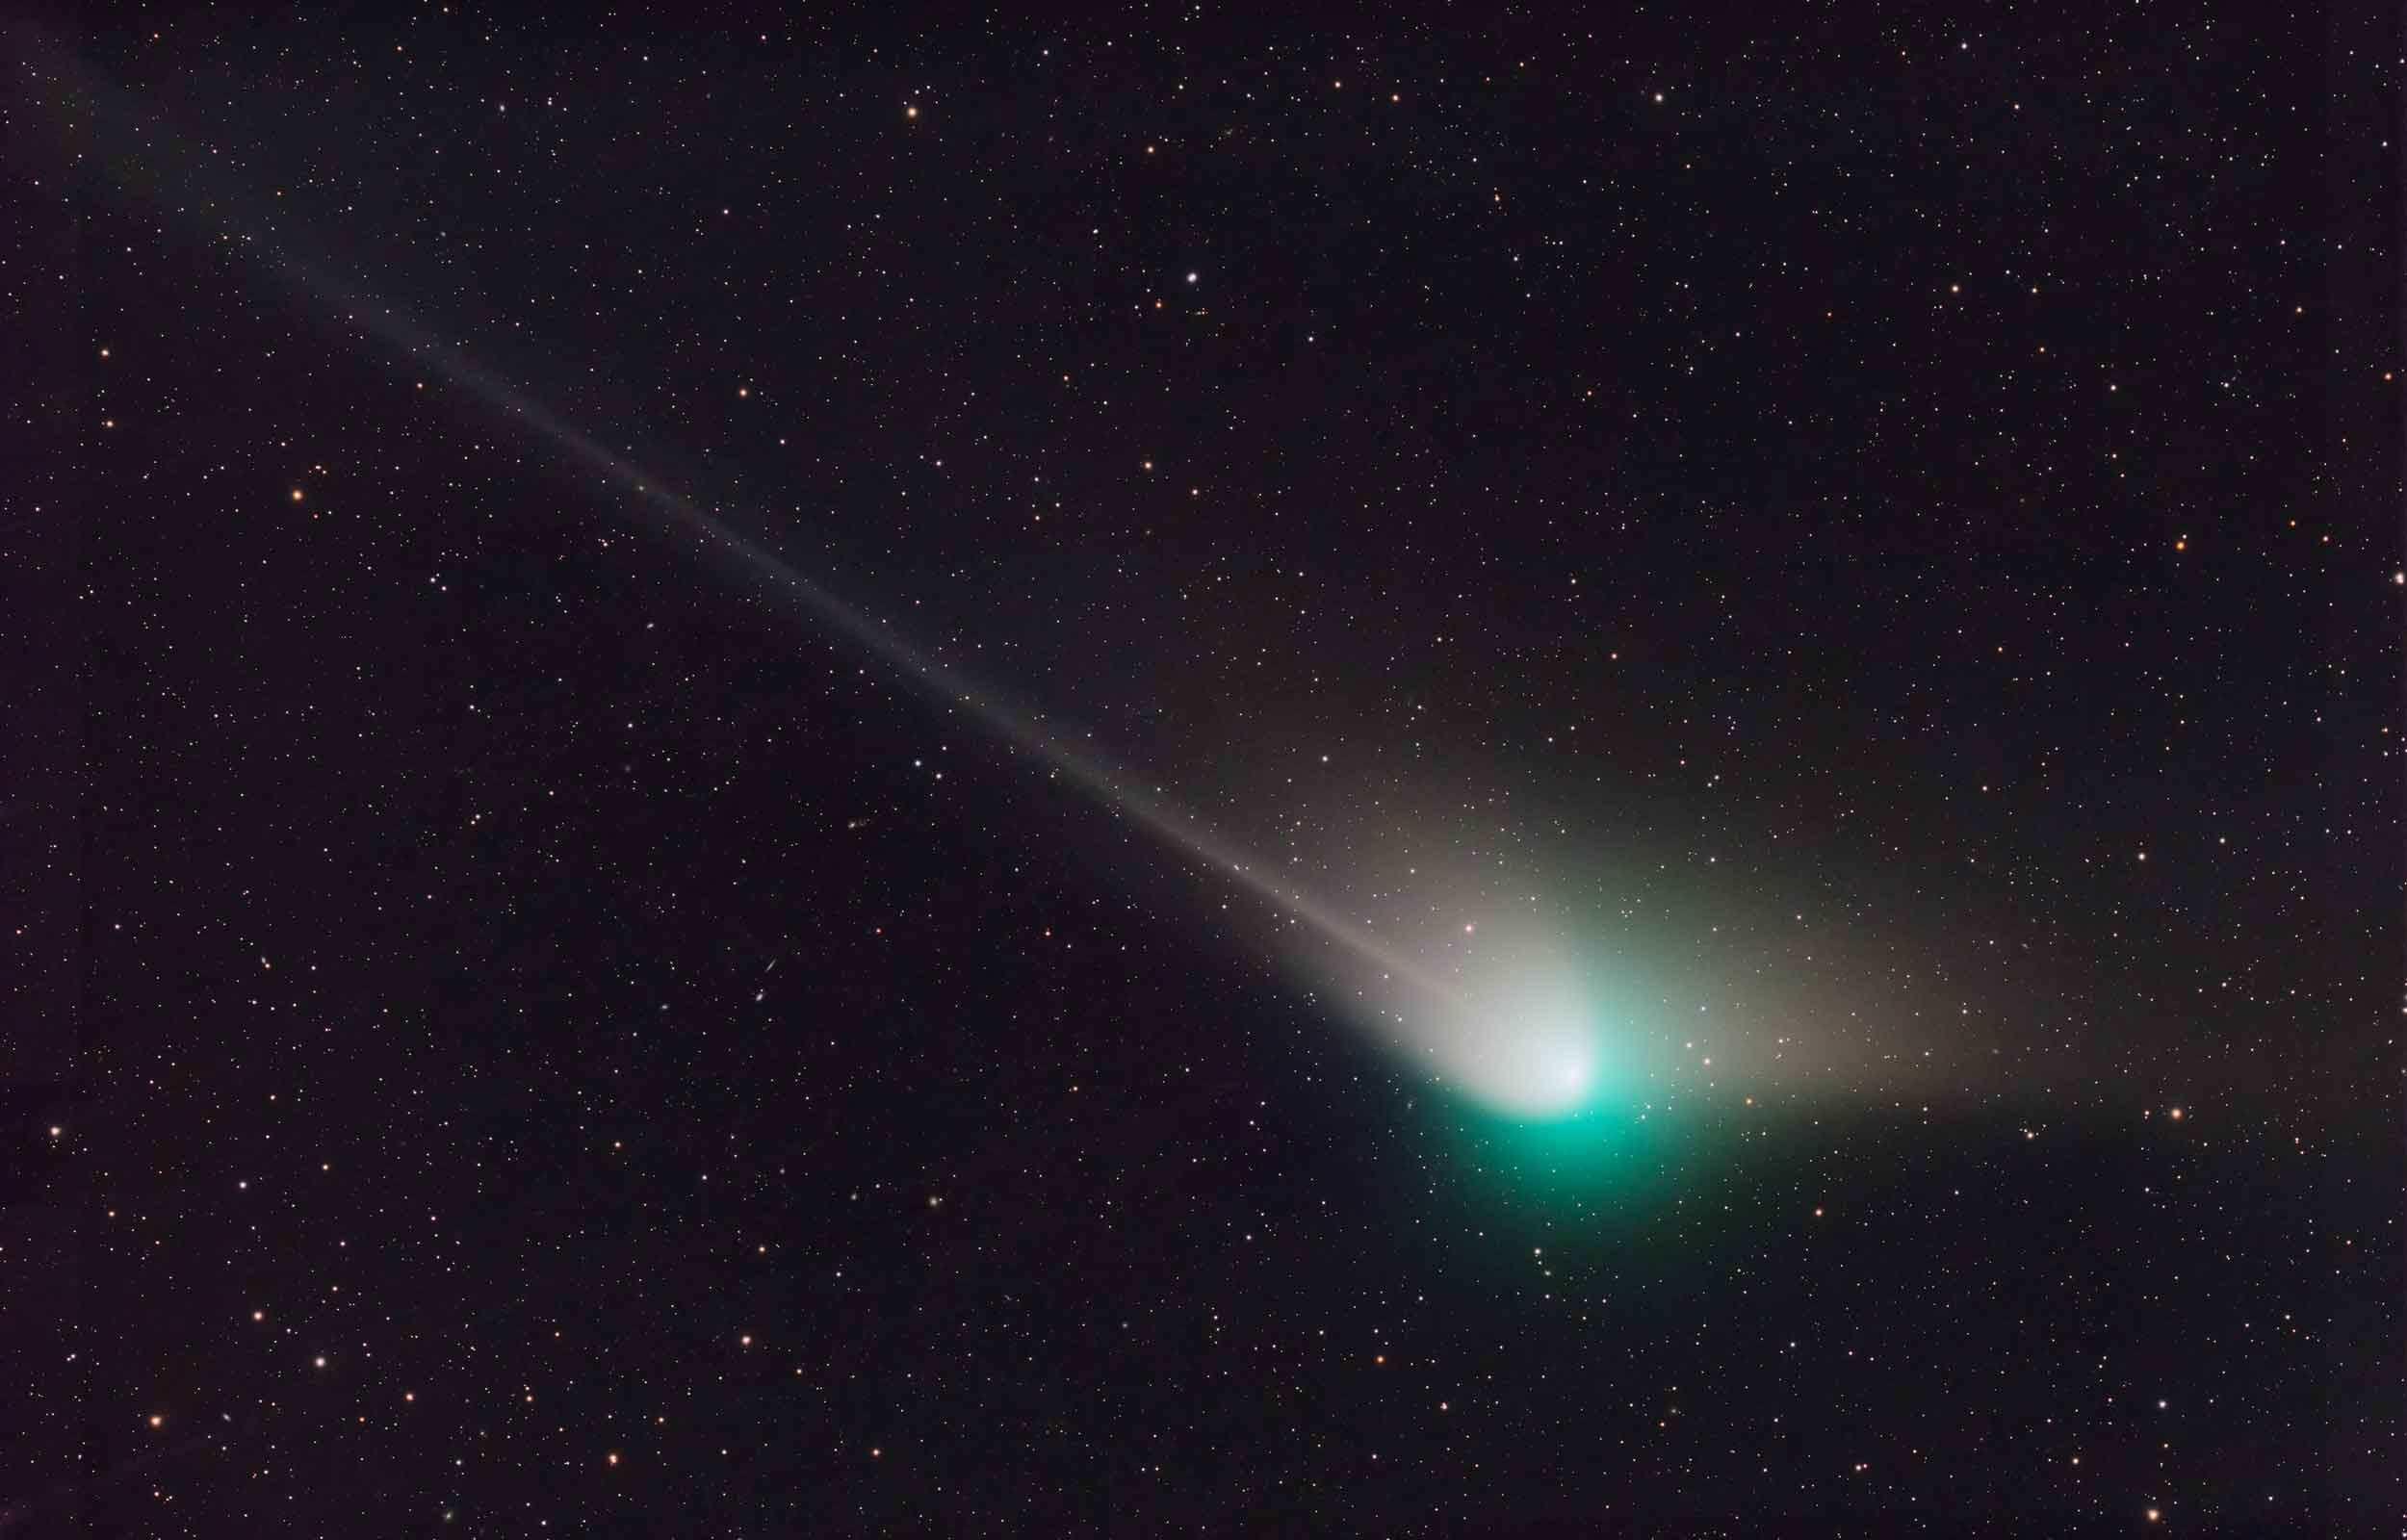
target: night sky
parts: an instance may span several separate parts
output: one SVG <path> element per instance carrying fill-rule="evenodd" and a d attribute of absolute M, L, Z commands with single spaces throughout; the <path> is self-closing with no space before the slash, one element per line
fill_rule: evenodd
<path fill-rule="evenodd" d="M 985 20 L 688 9 L 538 19 L 472 5 L 237 18 L 190 8 L 59 10 L 10 34 L 0 308 L 18 368 L 7 416 L 7 1225 L 0 1256 L 0 1534 L 285 1535 L 2395 1533 L 2401 1507 L 2401 631 L 2398 17 L 2240 6 L 1561 11 L 1139 7 Z"/>

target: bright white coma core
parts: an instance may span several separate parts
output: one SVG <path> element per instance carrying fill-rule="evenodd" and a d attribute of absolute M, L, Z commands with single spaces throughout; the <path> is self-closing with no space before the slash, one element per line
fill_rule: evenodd
<path fill-rule="evenodd" d="M 1514 976 L 1466 980 L 1465 1003 L 1443 1010 L 1406 1029 L 1432 1067 L 1457 1091 L 1496 1111 L 1516 1116 L 1567 1116 L 1590 1099 L 1598 1078 L 1602 1055 L 1592 1007 L 1575 976 L 1568 969 L 1545 968 Z"/>

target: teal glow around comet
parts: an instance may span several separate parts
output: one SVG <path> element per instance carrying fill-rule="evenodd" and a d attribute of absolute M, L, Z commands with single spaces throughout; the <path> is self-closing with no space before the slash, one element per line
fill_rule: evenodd
<path fill-rule="evenodd" d="M 1686 1137 L 1691 1120 L 1676 1103 L 1600 1093 L 1570 1114 L 1547 1117 L 1521 1116 L 1463 1102 L 1439 1118 L 1439 1130 L 1454 1151 L 1453 1170 L 1520 1198 L 1548 1194 L 1630 1207 L 1672 1181 L 1689 1159 Z"/>
<path fill-rule="evenodd" d="M 1423 1123 L 1451 1149 L 1449 1168 L 1507 1204 L 1562 1200 L 1591 1214 L 1647 1212 L 1653 1195 L 1679 1189 L 1695 1158 L 1694 1140 L 1715 1098 L 1680 1070 L 1677 1044 L 1669 1040 L 1661 982 L 1628 957 L 1578 950 L 1528 927 L 1498 941 L 1483 965 L 1466 962 L 1455 978 L 1469 1005 L 1419 1057 L 1435 1083 L 1423 1103 Z"/>

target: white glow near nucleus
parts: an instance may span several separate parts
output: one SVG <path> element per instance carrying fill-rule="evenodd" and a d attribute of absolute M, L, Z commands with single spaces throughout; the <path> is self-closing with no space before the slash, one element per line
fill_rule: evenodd
<path fill-rule="evenodd" d="M 1453 1021 L 1443 1024 L 1436 1059 L 1452 1062 L 1451 1077 L 1462 1091 L 1497 1110 L 1535 1116 L 1568 1113 L 1586 1099 L 1594 1082 L 1599 1050 L 1588 1002 L 1575 980 L 1560 967 L 1475 994 Z"/>
<path fill-rule="evenodd" d="M 1482 927 L 1477 944 L 1414 948 L 1441 988 L 1433 991 L 1422 980 L 1385 980 L 1385 988 L 1365 989 L 1366 1026 L 1453 1091 L 1494 1111 L 1525 1117 L 1564 1117 L 1590 1102 L 1602 1080 L 1606 1060 L 1598 1010 L 1588 982 L 1558 942 L 1528 926 L 1513 934 L 1502 925 Z"/>

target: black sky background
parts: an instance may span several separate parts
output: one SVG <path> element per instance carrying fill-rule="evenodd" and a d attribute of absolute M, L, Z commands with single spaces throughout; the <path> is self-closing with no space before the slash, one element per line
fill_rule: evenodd
<path fill-rule="evenodd" d="M 0 1532 L 401 1534 L 923 1532 L 2374 1533 L 2399 1511 L 2398 32 L 2394 16 L 2193 11 L 1285 14 L 1136 9 L 959 23 L 919 15 L 72 13 L 13 38 L 7 324 L 31 365 L 11 426 L 13 998 L 8 1443 Z M 1629 985 L 1621 1026 L 1662 1117 L 1598 1174 L 1562 1142 L 1462 1107 L 1356 1034 L 1260 903 L 667 538 L 645 503 L 276 274 L 298 258 L 393 307 L 953 663 L 1077 730 L 1335 901 L 1385 913 L 1399 863 L 1449 874 L 1411 902 L 1470 920 L 1542 886 Z"/>

